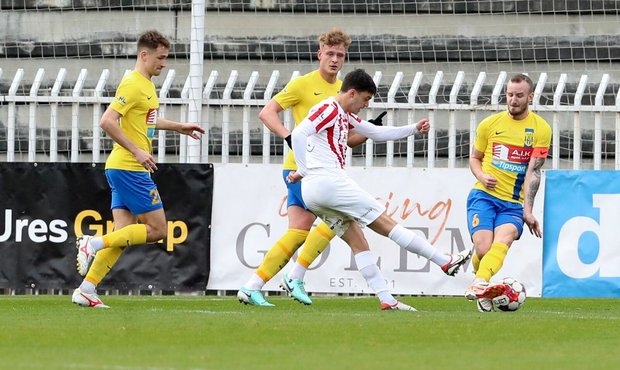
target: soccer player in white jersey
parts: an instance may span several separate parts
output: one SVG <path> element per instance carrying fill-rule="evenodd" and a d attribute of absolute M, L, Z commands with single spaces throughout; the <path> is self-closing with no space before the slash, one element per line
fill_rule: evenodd
<path fill-rule="evenodd" d="M 302 181 L 302 196 L 307 207 L 330 226 L 333 231 L 355 250 L 369 249 L 361 228 L 367 226 L 373 231 L 389 238 L 406 250 L 424 257 L 437 265 L 447 274 L 453 276 L 471 255 L 470 249 L 455 255 L 441 253 L 424 238 L 396 223 L 386 212 L 386 208 L 348 176 L 345 170 L 348 134 L 352 131 L 377 141 L 395 140 L 411 136 L 418 132 L 427 133 L 430 127 L 429 121 L 425 118 L 413 125 L 394 127 L 376 126 L 356 116 L 360 110 L 367 107 L 370 100 L 376 92 L 376 87 L 371 77 L 364 70 L 356 69 L 345 76 L 341 89 L 337 96 L 326 99 L 314 106 L 306 117 L 292 132 L 292 145 L 298 167 L 297 171 L 289 173 L 287 180 L 291 182 Z M 370 279 L 369 283 L 378 296 L 388 292 L 384 279 Z M 359 258 L 355 255 L 359 270 L 368 269 L 379 271 L 375 261 Z M 416 310 L 400 302 L 386 302 L 382 302 L 382 310 L 397 309 Z"/>

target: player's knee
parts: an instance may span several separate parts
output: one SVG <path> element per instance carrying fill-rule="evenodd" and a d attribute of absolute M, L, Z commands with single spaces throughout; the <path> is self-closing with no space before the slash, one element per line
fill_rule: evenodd
<path fill-rule="evenodd" d="M 164 239 L 166 235 L 166 224 L 162 224 L 164 225 L 147 225 L 147 242 L 155 242 Z"/>

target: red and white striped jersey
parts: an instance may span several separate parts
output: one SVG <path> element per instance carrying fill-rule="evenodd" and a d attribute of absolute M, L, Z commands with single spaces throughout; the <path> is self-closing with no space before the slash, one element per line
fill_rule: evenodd
<path fill-rule="evenodd" d="M 307 116 L 292 132 L 293 151 L 298 164 L 298 173 L 304 177 L 309 169 L 344 169 L 346 161 L 348 135 L 350 130 L 354 130 L 367 137 L 378 141 L 395 140 L 409 136 L 418 131 L 414 125 L 396 127 L 384 126 L 376 126 L 352 113 L 347 113 L 340 105 L 335 98 L 330 97 L 311 108 Z"/>

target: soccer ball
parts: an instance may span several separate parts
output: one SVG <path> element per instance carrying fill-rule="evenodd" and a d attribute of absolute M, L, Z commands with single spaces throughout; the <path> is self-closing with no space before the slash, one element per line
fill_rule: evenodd
<path fill-rule="evenodd" d="M 493 299 L 493 302 L 498 309 L 502 311 L 515 311 L 519 309 L 524 303 L 526 299 L 526 291 L 524 285 L 513 278 L 507 277 L 502 280 L 502 284 L 508 285 L 510 288 L 503 294 Z"/>

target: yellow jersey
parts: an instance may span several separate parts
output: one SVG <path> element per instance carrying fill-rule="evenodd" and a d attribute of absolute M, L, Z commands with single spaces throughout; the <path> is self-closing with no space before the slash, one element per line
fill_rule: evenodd
<path fill-rule="evenodd" d="M 523 187 L 526 171 L 531 157 L 547 158 L 552 132 L 549 124 L 540 116 L 530 111 L 524 120 L 515 120 L 505 111 L 488 117 L 482 121 L 478 127 L 474 147 L 483 153 L 482 172 L 492 175 L 497 179 L 497 184 L 494 190 L 487 190 L 478 180 L 474 187 L 502 200 L 523 204 L 524 198 Z"/>
<path fill-rule="evenodd" d="M 309 73 L 294 79 L 287 84 L 284 89 L 274 96 L 275 101 L 285 110 L 291 107 L 294 121 L 296 127 L 304 119 L 312 107 L 328 97 L 336 96 L 340 89 L 342 82 L 339 78 L 335 83 L 329 83 L 322 78 L 318 70 Z M 287 170 L 297 170 L 297 166 L 295 160 L 293 150 L 289 150 L 282 169 Z"/>
<path fill-rule="evenodd" d="M 116 90 L 115 99 L 111 102 L 110 107 L 121 115 L 120 122 L 120 127 L 129 140 L 148 153 L 152 154 L 152 143 L 157 123 L 159 104 L 155 86 L 152 81 L 135 70 L 125 76 Z M 148 172 L 134 157 L 130 152 L 117 143 L 114 143 L 112 151 L 107 160 L 105 168 L 144 172 Z"/>

